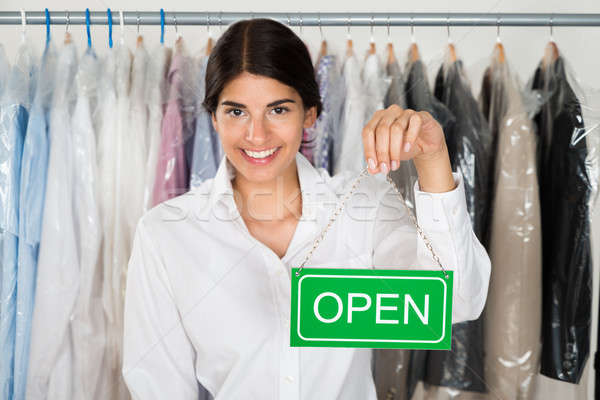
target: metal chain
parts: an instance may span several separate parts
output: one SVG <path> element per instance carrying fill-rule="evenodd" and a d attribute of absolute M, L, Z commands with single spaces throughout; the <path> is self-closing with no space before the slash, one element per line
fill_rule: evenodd
<path fill-rule="evenodd" d="M 300 266 L 296 272 L 296 276 L 298 277 L 304 266 L 323 239 L 325 235 L 342 211 L 347 200 L 354 192 L 359 183 L 364 176 L 368 174 L 368 170 L 366 167 L 357 177 L 351 188 L 341 201 L 337 208 L 329 220 L 329 222 L 326 227 L 322 230 L 320 234 L 315 240 L 311 249 L 304 259 Z M 441 269 L 446 279 L 448 278 L 448 274 L 442 265 L 440 259 L 435 252 L 431 243 L 431 242 L 419 225 L 415 216 L 395 183 L 388 174 L 386 177 L 387 181 L 392 185 L 401 199 L 411 221 L 416 228 L 417 232 L 421 237 L 425 243 L 426 246 Z"/>

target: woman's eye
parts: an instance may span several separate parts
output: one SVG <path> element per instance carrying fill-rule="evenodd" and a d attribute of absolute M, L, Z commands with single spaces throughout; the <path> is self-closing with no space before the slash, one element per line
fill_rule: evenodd
<path fill-rule="evenodd" d="M 235 117 L 238 117 L 242 115 L 243 113 L 244 112 L 240 109 L 234 108 L 232 109 L 228 109 L 226 113 L 231 115 Z"/>
<path fill-rule="evenodd" d="M 274 113 L 277 114 L 281 115 L 286 113 L 286 112 L 290 110 L 286 107 L 277 107 L 273 108 Z"/>

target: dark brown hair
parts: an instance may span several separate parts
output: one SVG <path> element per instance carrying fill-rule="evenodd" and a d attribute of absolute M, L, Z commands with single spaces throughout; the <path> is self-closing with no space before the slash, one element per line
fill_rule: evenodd
<path fill-rule="evenodd" d="M 292 87 L 300 94 L 305 110 L 316 105 L 318 117 L 321 112 L 322 106 L 318 86 L 309 52 L 302 40 L 288 27 L 276 21 L 269 19 L 252 19 L 239 21 L 230 26 L 219 39 L 211 53 L 208 60 L 205 80 L 206 90 L 203 105 L 208 112 L 215 114 L 218 104 L 218 99 L 226 84 L 243 72 L 259 75 L 275 79 L 286 85 Z"/>

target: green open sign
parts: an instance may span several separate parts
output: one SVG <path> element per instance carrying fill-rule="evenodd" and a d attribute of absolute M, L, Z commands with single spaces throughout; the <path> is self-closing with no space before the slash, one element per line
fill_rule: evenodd
<path fill-rule="evenodd" d="M 291 325 L 291 346 L 332 347 L 353 347 L 449 350 L 451 342 L 452 289 L 453 275 L 450 270 L 446 279 L 442 271 L 379 269 L 303 268 L 299 277 L 295 276 L 298 268 L 292 268 Z"/>

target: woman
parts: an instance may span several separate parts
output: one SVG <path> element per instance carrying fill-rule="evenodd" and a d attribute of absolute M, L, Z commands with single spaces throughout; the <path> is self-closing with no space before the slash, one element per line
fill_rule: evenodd
<path fill-rule="evenodd" d="M 308 51 L 302 41 L 286 26 L 271 20 L 259 19 L 234 23 L 217 42 L 208 62 L 205 103 L 226 153 L 214 179 L 205 181 L 199 188 L 161 204 L 144 215 L 138 225 L 127 277 L 123 375 L 134 399 L 197 399 L 201 384 L 217 399 L 376 399 L 370 366 L 371 350 L 346 348 L 303 348 L 289 347 L 290 267 L 299 266 L 338 204 L 338 194 L 346 193 L 356 178 L 356 173 L 345 173 L 330 177 L 324 169 L 314 169 L 299 151 L 303 129 L 311 126 L 321 111 L 320 97 Z M 477 318 L 483 308 L 487 290 L 491 262 L 473 233 L 467 213 L 461 177 L 452 173 L 442 130 L 431 115 L 393 107 L 376 112 L 363 131 L 364 151 L 371 175 L 397 168 L 400 160 L 414 159 L 420 178 L 415 187 L 418 221 L 431 241 L 444 266 L 455 271 L 453 307 L 453 322 Z M 421 240 L 394 190 L 383 179 L 363 178 L 305 267 L 439 268 Z"/>

